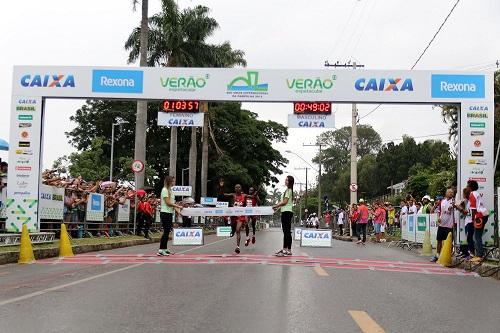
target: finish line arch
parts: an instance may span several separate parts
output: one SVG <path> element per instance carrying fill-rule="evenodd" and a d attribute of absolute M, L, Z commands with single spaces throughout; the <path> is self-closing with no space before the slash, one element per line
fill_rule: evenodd
<path fill-rule="evenodd" d="M 457 160 L 457 185 L 460 190 L 469 179 L 477 180 L 487 207 L 493 208 L 494 150 L 494 98 L 493 73 L 453 71 L 361 70 L 354 71 L 321 69 L 309 70 L 223 68 L 94 67 L 41 66 L 15 66 L 13 75 L 10 132 L 10 142 L 8 179 L 9 191 L 6 228 L 10 231 L 19 231 L 24 223 L 30 231 L 39 231 L 38 206 L 42 159 L 44 101 L 48 98 L 157 100 L 171 99 L 178 100 L 257 102 L 289 102 L 306 101 L 340 103 L 407 104 L 456 104 L 459 108 L 459 146 Z M 483 239 L 492 240 L 493 228 L 489 228 Z"/>

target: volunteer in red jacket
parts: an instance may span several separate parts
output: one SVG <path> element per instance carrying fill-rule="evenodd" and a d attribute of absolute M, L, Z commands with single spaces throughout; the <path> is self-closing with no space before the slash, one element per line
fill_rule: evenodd
<path fill-rule="evenodd" d="M 359 199 L 359 205 L 358 209 L 359 213 L 359 219 L 356 224 L 357 226 L 357 230 L 358 240 L 356 244 L 361 244 L 365 245 L 366 241 L 366 232 L 368 221 L 369 215 L 369 211 L 363 199 Z M 362 233 L 362 238 L 361 236 Z"/>

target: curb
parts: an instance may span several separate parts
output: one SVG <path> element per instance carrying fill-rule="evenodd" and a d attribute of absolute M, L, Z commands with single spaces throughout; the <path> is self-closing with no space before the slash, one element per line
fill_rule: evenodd
<path fill-rule="evenodd" d="M 106 244 L 72 245 L 73 254 L 78 254 L 108 250 L 127 247 L 157 243 L 160 241 L 160 237 L 152 237 L 152 240 L 145 239 L 129 240 Z M 36 260 L 58 257 L 59 253 L 59 247 L 52 247 L 54 248 L 38 249 L 33 250 Z M 0 265 L 12 263 L 17 263 L 19 255 L 19 251 L 11 251 L 9 252 L 0 253 Z M 207 232 L 203 234 L 206 235 L 215 234 L 215 232 Z"/>
<path fill-rule="evenodd" d="M 333 235 L 333 239 L 339 240 L 342 241 L 351 242 L 353 241 L 351 237 L 349 236 L 343 236 Z"/>
<path fill-rule="evenodd" d="M 494 265 L 487 263 L 483 263 L 473 271 L 481 275 L 485 273 L 488 274 L 488 272 L 486 271 L 499 267 L 498 265 Z M 465 261 L 461 263 L 456 267 L 463 269 L 467 271 L 471 271 L 474 266 L 470 261 Z M 498 280 L 500 280 L 500 270 L 498 270 L 492 275 L 488 277 Z M 454 260 L 454 264 L 458 263 L 457 262 L 456 257 Z M 484 276 L 487 277 L 489 276 Z"/>

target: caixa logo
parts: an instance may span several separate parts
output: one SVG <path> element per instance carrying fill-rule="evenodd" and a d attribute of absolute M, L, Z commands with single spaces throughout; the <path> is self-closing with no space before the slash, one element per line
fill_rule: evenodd
<path fill-rule="evenodd" d="M 303 235 L 304 238 L 311 239 L 329 239 L 330 237 L 328 232 L 304 232 Z"/>
<path fill-rule="evenodd" d="M 181 238 L 196 238 L 201 237 L 201 232 L 198 230 L 178 230 L 175 235 L 176 237 Z"/>
<path fill-rule="evenodd" d="M 49 74 L 41 75 L 37 74 L 33 75 L 31 74 L 27 74 L 22 76 L 20 82 L 21 86 L 26 87 L 33 87 L 56 88 L 63 88 L 68 87 L 75 88 L 75 80 L 73 75 L 55 74 Z"/>
<path fill-rule="evenodd" d="M 361 91 L 386 91 L 384 92 L 393 91 L 413 91 L 413 84 L 410 78 L 405 79 L 399 78 L 379 78 L 381 79 L 373 78 L 368 79 L 364 78 L 359 78 L 355 83 L 356 90 Z"/>

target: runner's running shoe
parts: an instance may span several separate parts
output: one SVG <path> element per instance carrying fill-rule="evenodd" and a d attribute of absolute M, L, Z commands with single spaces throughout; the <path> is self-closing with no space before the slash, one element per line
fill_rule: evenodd
<path fill-rule="evenodd" d="M 240 248 L 238 247 L 236 247 L 235 252 L 236 254 L 240 254 Z"/>
<path fill-rule="evenodd" d="M 252 236 L 252 244 L 255 244 L 256 240 L 255 236 Z"/>
<path fill-rule="evenodd" d="M 247 247 L 248 246 L 250 242 L 250 238 L 247 238 L 245 242 L 245 247 Z"/>
<path fill-rule="evenodd" d="M 169 253 L 167 251 L 163 250 L 159 250 L 157 254 L 159 256 L 169 256 Z"/>

